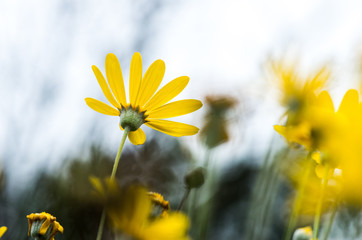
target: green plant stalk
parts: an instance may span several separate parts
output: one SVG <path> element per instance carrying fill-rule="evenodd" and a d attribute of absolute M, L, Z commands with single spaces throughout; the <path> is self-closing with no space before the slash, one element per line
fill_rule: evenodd
<path fill-rule="evenodd" d="M 120 159 L 121 153 L 128 135 L 128 134 L 130 131 L 128 127 L 127 126 L 124 130 L 122 138 L 117 154 L 115 158 L 113 167 L 111 175 L 111 179 L 112 181 L 115 177 Z M 106 217 L 106 213 L 105 209 L 103 209 L 99 226 L 96 240 L 101 240 L 102 235 Z"/>
<path fill-rule="evenodd" d="M 316 213 L 314 220 L 313 233 L 313 240 L 317 240 L 320 222 L 322 208 L 325 192 L 326 188 L 328 184 L 328 177 L 329 169 L 330 169 L 328 165 L 326 165 L 324 171 L 324 173 L 322 181 L 323 181 L 322 184 L 321 194 L 317 204 Z"/>
<path fill-rule="evenodd" d="M 307 163 L 307 168 L 303 175 L 301 185 L 300 185 L 298 193 L 295 199 L 293 208 L 291 216 L 289 220 L 288 227 L 286 233 L 284 237 L 284 240 L 290 240 L 291 238 L 296 225 L 297 219 L 301 206 L 304 193 L 308 178 L 309 178 L 313 162 L 311 158 L 311 152 L 307 155 L 307 159 L 306 160 L 310 163 Z"/>
<path fill-rule="evenodd" d="M 332 213 L 330 217 L 329 218 L 326 232 L 324 238 L 324 240 L 327 240 L 332 227 L 333 222 L 337 211 L 337 205 L 335 202 L 332 209 Z"/>
<path fill-rule="evenodd" d="M 177 211 L 181 211 L 188 197 L 191 190 L 190 188 L 186 188 L 185 194 L 184 195 L 177 209 Z"/>
<path fill-rule="evenodd" d="M 264 203 L 261 199 L 260 193 L 265 191 L 269 186 L 268 181 L 270 173 L 271 165 L 274 165 L 270 161 L 274 139 L 274 135 L 270 143 L 261 168 L 259 172 L 255 181 L 251 195 L 251 206 L 248 213 L 248 221 L 246 229 L 247 229 L 246 236 L 247 239 L 252 240 L 254 239 L 260 225 L 260 219 L 263 219 L 263 211 L 260 211 L 260 205 Z"/>

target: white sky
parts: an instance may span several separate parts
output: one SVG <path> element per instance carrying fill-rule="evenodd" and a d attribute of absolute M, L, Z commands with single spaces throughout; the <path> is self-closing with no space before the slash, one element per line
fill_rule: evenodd
<path fill-rule="evenodd" d="M 58 159 L 78 152 L 84 144 L 98 140 L 115 152 L 120 138 L 117 119 L 96 113 L 85 106 L 84 97 L 92 97 L 105 100 L 91 70 L 91 65 L 96 65 L 104 72 L 104 60 L 107 53 L 112 52 L 118 56 L 123 70 L 124 78 L 128 79 L 129 62 L 134 51 L 141 51 L 145 68 L 153 61 L 160 58 L 166 62 L 166 74 L 163 84 L 178 76 L 185 75 L 192 77 L 189 85 L 179 98 L 201 98 L 210 93 L 230 94 L 247 103 L 253 103 L 251 114 L 244 122 L 244 129 L 234 129 L 233 135 L 242 139 L 242 148 L 239 141 L 225 147 L 237 154 L 249 153 L 257 155 L 264 151 L 273 133 L 272 126 L 277 121 L 281 110 L 274 95 L 270 95 L 270 87 L 263 78 L 261 68 L 268 55 L 279 55 L 291 48 L 302 60 L 303 70 L 313 70 L 326 62 L 332 62 L 335 70 L 334 75 L 338 81 L 330 87 L 338 100 L 345 89 L 355 87 L 353 71 L 356 67 L 356 59 L 361 51 L 362 31 L 362 5 L 361 1 L 313 0 L 294 1 L 282 0 L 273 1 L 263 0 L 246 1 L 226 0 L 143 1 L 126 0 L 84 1 L 6 0 L 0 2 L 0 77 L 1 81 L 0 94 L 0 162 L 10 173 L 10 183 L 21 184 L 29 179 L 38 167 L 50 169 L 61 164 Z M 202 110 L 192 116 L 180 117 L 180 121 L 199 124 Z M 185 139 L 195 141 L 194 136 Z M 243 138 L 238 135 L 244 133 Z"/>

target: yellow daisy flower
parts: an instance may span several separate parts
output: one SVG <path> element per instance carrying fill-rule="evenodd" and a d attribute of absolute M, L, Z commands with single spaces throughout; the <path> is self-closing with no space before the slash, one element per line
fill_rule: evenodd
<path fill-rule="evenodd" d="M 6 226 L 2 226 L 1 228 L 0 226 L 0 239 L 7 230 L 7 227 Z"/>
<path fill-rule="evenodd" d="M 129 132 L 128 137 L 131 142 L 136 145 L 145 143 L 146 135 L 140 127 L 143 123 L 144 124 L 158 131 L 177 137 L 197 134 L 199 130 L 197 127 L 182 123 L 164 120 L 162 119 L 179 116 L 190 113 L 197 110 L 202 107 L 201 101 L 193 99 L 180 100 L 169 103 L 176 96 L 185 88 L 189 81 L 189 77 L 183 76 L 177 78 L 167 84 L 156 92 L 160 85 L 165 72 L 165 63 L 161 60 L 157 60 L 153 62 L 142 78 L 142 61 L 140 53 L 136 52 L 132 58 L 130 66 L 129 91 L 129 101 L 126 100 L 126 93 L 121 68 L 117 57 L 111 53 L 107 55 L 105 63 L 105 68 L 108 85 L 100 70 L 96 66 L 92 66 L 93 71 L 104 94 L 107 99 L 113 106 L 112 107 L 96 99 L 90 98 L 85 99 L 87 105 L 94 110 L 103 114 L 115 116 L 120 116 L 120 126 L 122 130 L 127 128 Z"/>

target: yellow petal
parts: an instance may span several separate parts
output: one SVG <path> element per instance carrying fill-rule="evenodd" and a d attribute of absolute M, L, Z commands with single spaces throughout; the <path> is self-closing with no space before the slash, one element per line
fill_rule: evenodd
<path fill-rule="evenodd" d="M 49 217 L 45 218 L 47 219 L 42 223 L 40 230 L 39 228 L 39 234 L 44 235 L 45 235 L 45 234 L 47 231 L 49 227 L 52 222 L 51 222 Z"/>
<path fill-rule="evenodd" d="M 161 83 L 163 77 L 165 72 L 165 65 L 163 61 L 161 60 L 155 60 L 157 61 L 153 62 L 146 72 L 142 80 L 137 98 L 135 105 L 136 108 L 138 106 L 143 107 L 156 91 Z"/>
<path fill-rule="evenodd" d="M 156 130 L 172 136 L 178 137 L 192 135 L 196 134 L 199 130 L 197 127 L 190 125 L 182 123 L 164 120 L 155 120 L 153 119 L 149 121 L 144 124 Z"/>
<path fill-rule="evenodd" d="M 90 176 L 89 179 L 90 182 L 93 187 L 96 191 L 98 193 L 102 196 L 105 196 L 105 191 L 103 186 L 99 178 L 92 176 Z"/>
<path fill-rule="evenodd" d="M 169 118 L 179 116 L 190 113 L 199 109 L 202 107 L 202 102 L 198 100 L 190 99 L 186 99 L 188 100 L 183 100 L 177 101 L 164 105 L 153 110 L 147 113 L 149 119 L 150 118 Z"/>
<path fill-rule="evenodd" d="M 188 218 L 184 214 L 178 213 L 174 213 L 164 218 L 159 218 L 154 221 L 148 226 L 144 229 L 144 239 L 151 240 L 181 240 L 187 239 L 187 232 L 189 224 Z"/>
<path fill-rule="evenodd" d="M 313 152 L 311 156 L 311 157 L 317 164 L 321 164 L 322 160 L 321 162 L 321 156 L 320 152 Z"/>
<path fill-rule="evenodd" d="M 140 86 L 142 78 L 142 59 L 140 53 L 136 52 L 133 56 L 131 61 L 130 68 L 129 84 L 130 104 L 133 106 L 135 106 L 136 101 Z"/>
<path fill-rule="evenodd" d="M 318 178 L 323 179 L 324 177 L 325 172 L 326 170 L 326 166 L 322 165 L 323 164 L 318 164 L 315 168 L 315 172 Z M 334 168 L 329 168 L 327 177 L 330 178 L 332 177 L 334 172 Z"/>
<path fill-rule="evenodd" d="M 91 98 L 85 98 L 86 103 L 89 107 L 98 112 L 104 114 L 114 116 L 119 116 L 120 114 L 120 112 L 116 109 L 98 100 Z"/>
<path fill-rule="evenodd" d="M 281 135 L 285 137 L 286 137 L 287 134 L 286 133 L 287 128 L 284 126 L 278 125 L 274 125 L 274 130 L 280 134 Z"/>
<path fill-rule="evenodd" d="M 323 108 L 328 111 L 335 112 L 333 102 L 328 92 L 327 91 L 323 91 L 318 95 L 317 100 L 317 106 Z"/>
<path fill-rule="evenodd" d="M 357 110 L 359 102 L 359 96 L 357 90 L 351 89 L 345 93 L 338 110 L 338 113 L 345 114 L 345 115 L 350 117 L 357 112 Z"/>
<path fill-rule="evenodd" d="M 5 226 L 1 227 L 0 228 L 0 236 L 1 238 L 6 231 L 7 231 L 7 227 Z"/>
<path fill-rule="evenodd" d="M 144 143 L 146 139 L 146 136 L 144 132 L 141 128 L 140 128 L 135 131 L 133 131 L 129 132 L 128 137 L 131 143 L 135 145 L 140 145 Z"/>
<path fill-rule="evenodd" d="M 179 94 L 185 88 L 189 81 L 189 77 L 185 76 L 181 76 L 181 77 L 175 79 L 170 82 L 160 89 L 149 101 L 144 107 L 144 109 L 149 110 L 151 110 L 163 105 L 171 100 Z"/>
<path fill-rule="evenodd" d="M 117 58 L 114 54 L 110 53 L 106 56 L 105 68 L 106 70 L 106 74 L 109 84 L 109 85 L 114 95 L 118 101 L 121 105 L 125 106 L 127 105 L 126 96 L 123 78 L 121 68 L 119 62 Z"/>
<path fill-rule="evenodd" d="M 99 69 L 94 65 L 93 64 L 92 69 L 102 90 L 104 94 L 107 99 L 113 106 L 117 108 L 121 108 L 121 107 L 117 101 L 114 98 L 103 75 Z"/>
<path fill-rule="evenodd" d="M 140 229 L 147 220 L 149 216 L 151 209 L 151 201 L 149 198 L 145 189 L 140 187 L 131 186 L 125 194 L 125 200 L 123 208 L 124 212 L 118 213 L 119 214 L 125 215 L 122 217 L 126 217 L 128 228 L 133 233 L 138 233 Z"/>

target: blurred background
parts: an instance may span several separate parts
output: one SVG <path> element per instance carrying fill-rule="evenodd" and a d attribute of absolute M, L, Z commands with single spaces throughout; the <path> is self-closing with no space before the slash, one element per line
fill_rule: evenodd
<path fill-rule="evenodd" d="M 56 239 L 84 239 L 95 236 L 102 207 L 94 200 L 85 201 L 91 188 L 87 177 L 91 175 L 101 177 L 109 175 L 121 137 L 117 118 L 96 113 L 85 104 L 84 97 L 91 97 L 106 101 L 91 69 L 94 64 L 104 73 L 104 61 L 107 53 L 114 53 L 120 61 L 127 90 L 130 61 L 134 52 L 141 52 L 144 70 L 157 58 L 166 62 L 166 72 L 162 85 L 177 77 L 185 75 L 190 77 L 190 84 L 176 99 L 193 98 L 203 101 L 204 107 L 195 113 L 175 119 L 202 128 L 224 126 L 219 132 L 220 142 L 209 143 L 199 135 L 175 139 L 144 127 L 147 136 L 146 145 L 134 146 L 127 142 L 122 156 L 119 174 L 124 182 L 138 181 L 155 191 L 161 192 L 171 203 L 171 207 L 176 208 L 183 195 L 183 176 L 196 166 L 203 166 L 206 160 L 217 170 L 216 199 L 212 212 L 217 220 L 211 220 L 202 236 L 190 231 L 194 239 L 231 239 L 245 235 L 244 227 L 252 184 L 272 142 L 274 151 L 284 142 L 273 130 L 273 125 L 278 123 L 284 111 L 280 105 L 278 87 L 269 79 L 266 66 L 269 60 L 286 57 L 297 61 L 301 72 L 307 73 L 325 65 L 331 66 L 331 83 L 327 86 L 337 103 L 348 88 L 359 88 L 362 50 L 362 5 L 360 1 L 313 0 L 296 1 L 278 0 L 274 1 L 260 0 L 253 1 L 219 0 L 182 1 L 156 0 L 106 0 L 101 2 L 92 0 L 0 1 L 0 97 L 0 226 L 5 225 L 9 228 L 3 239 L 26 239 L 27 227 L 26 215 L 32 212 L 49 211 L 58 218 L 66 231 Z M 265 239 L 280 239 L 284 223 L 281 219 L 266 235 Z M 215 113 L 215 104 L 223 104 L 224 113 Z M 286 185 L 281 191 L 281 198 L 290 191 Z"/>

